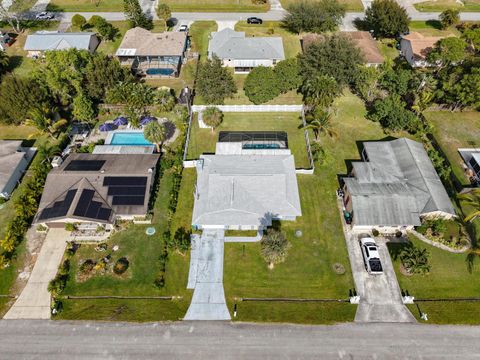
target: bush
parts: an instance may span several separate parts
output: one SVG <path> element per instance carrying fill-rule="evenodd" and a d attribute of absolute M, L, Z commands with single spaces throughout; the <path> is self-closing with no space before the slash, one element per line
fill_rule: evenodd
<path fill-rule="evenodd" d="M 87 22 L 84 16 L 83 16 L 79 14 L 76 14 L 72 17 L 71 21 L 73 26 L 80 28 L 81 31 Z"/>
<path fill-rule="evenodd" d="M 414 274 L 425 274 L 430 271 L 429 258 L 430 254 L 425 248 L 421 249 L 411 245 L 401 251 L 400 255 L 400 259 L 404 267 L 409 273 Z"/>
<path fill-rule="evenodd" d="M 402 237 L 403 234 L 402 231 L 398 231 L 400 230 L 396 231 L 395 236 L 398 238 Z"/>
<path fill-rule="evenodd" d="M 273 229 L 268 229 L 267 232 L 263 237 L 261 241 L 261 255 L 269 265 L 269 268 L 273 268 L 275 264 L 280 263 L 284 261 L 288 253 L 288 251 L 291 246 L 290 242 L 286 239 L 285 234 L 277 230 Z"/>
<path fill-rule="evenodd" d="M 374 237 L 378 237 L 380 234 L 378 230 L 376 229 L 372 229 L 372 234 Z"/>
<path fill-rule="evenodd" d="M 72 223 L 65 223 L 65 230 L 71 232 L 76 230 L 77 228 L 76 224 Z"/>
<path fill-rule="evenodd" d="M 154 285 L 158 288 L 163 288 L 165 285 L 165 274 L 164 272 L 160 272 L 157 276 L 154 281 Z"/>
<path fill-rule="evenodd" d="M 104 18 L 98 15 L 94 15 L 89 19 L 88 23 L 92 26 L 96 28 L 98 27 L 98 25 L 106 21 Z"/>
<path fill-rule="evenodd" d="M 95 264 L 95 262 L 91 259 L 87 259 L 80 265 L 79 269 L 82 274 L 88 274 L 92 272 L 94 268 Z"/>
<path fill-rule="evenodd" d="M 118 259 L 113 268 L 114 273 L 118 275 L 120 275 L 126 272 L 129 266 L 129 262 L 127 258 L 123 257 Z"/>

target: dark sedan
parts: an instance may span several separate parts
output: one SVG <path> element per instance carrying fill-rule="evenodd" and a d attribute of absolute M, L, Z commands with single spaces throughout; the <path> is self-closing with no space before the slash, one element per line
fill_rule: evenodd
<path fill-rule="evenodd" d="M 250 17 L 248 18 L 247 19 L 247 23 L 250 24 L 262 24 L 263 22 L 263 20 L 259 18 L 255 17 Z"/>

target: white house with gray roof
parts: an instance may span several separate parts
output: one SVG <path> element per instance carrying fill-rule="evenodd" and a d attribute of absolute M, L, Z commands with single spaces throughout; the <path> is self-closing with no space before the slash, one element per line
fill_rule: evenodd
<path fill-rule="evenodd" d="M 22 147 L 22 140 L 2 140 L 0 143 L 0 197 L 7 199 L 9 198 L 25 172 L 36 151 L 34 148 L 26 148 Z"/>
<path fill-rule="evenodd" d="M 78 50 L 86 50 L 92 53 L 95 51 L 99 44 L 99 40 L 95 33 L 91 32 L 76 32 L 66 33 L 55 31 L 40 31 L 27 36 L 24 49 L 28 52 L 27 57 L 42 57 L 45 51 L 68 50 L 74 48 Z"/>
<path fill-rule="evenodd" d="M 363 162 L 353 162 L 352 177 L 344 177 L 344 206 L 353 216 L 352 225 L 354 230 L 370 230 L 374 228 L 382 232 L 389 232 L 410 229 L 421 224 L 421 218 L 440 218 L 449 219 L 457 216 L 448 195 L 422 144 L 406 138 L 402 138 L 390 141 L 368 142 L 363 143 L 364 149 L 362 153 Z"/>
<path fill-rule="evenodd" d="M 208 48 L 208 57 L 211 58 L 215 55 L 222 60 L 224 66 L 230 67 L 234 68 L 235 73 L 248 73 L 254 68 L 260 66 L 272 67 L 278 62 L 285 59 L 282 37 L 246 37 L 244 32 L 238 32 L 227 28 L 218 32 L 212 32 Z"/>

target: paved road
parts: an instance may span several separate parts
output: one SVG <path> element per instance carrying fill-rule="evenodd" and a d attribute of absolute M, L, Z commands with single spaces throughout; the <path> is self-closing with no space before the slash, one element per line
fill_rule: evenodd
<path fill-rule="evenodd" d="M 139 324 L 79 322 L 29 321 L 4 321 L 0 322 L 0 356 L 1 360 L 34 359 L 177 359 L 291 359 L 429 359 L 478 359 L 480 355 L 480 327 L 454 326 L 436 326 L 412 324 L 346 324 L 331 326 L 258 325 L 242 323 L 216 322 L 188 322 L 165 324 L 153 323 Z"/>
<path fill-rule="evenodd" d="M 66 247 L 66 238 L 70 234 L 63 229 L 50 229 L 45 239 L 27 284 L 17 300 L 4 317 L 6 319 L 50 319 L 50 294 L 48 291 L 48 283 L 55 277 Z"/>

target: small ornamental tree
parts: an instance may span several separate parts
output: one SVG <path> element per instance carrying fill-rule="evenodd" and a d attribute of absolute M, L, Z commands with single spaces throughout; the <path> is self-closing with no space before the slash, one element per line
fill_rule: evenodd
<path fill-rule="evenodd" d="M 244 87 L 245 95 L 255 104 L 261 104 L 273 99 L 280 94 L 277 78 L 273 70 L 269 67 L 260 66 L 253 69 L 247 76 L 244 83 Z"/>
<path fill-rule="evenodd" d="M 214 107 L 207 107 L 203 112 L 203 122 L 212 129 L 212 132 L 222 123 L 223 119 L 223 114 L 218 108 Z"/>
<path fill-rule="evenodd" d="M 414 131 L 418 126 L 419 121 L 415 114 L 405 108 L 406 104 L 398 95 L 390 95 L 383 99 L 377 99 L 374 103 L 367 116 L 370 119 L 374 121 L 378 121 L 383 127 L 392 131 L 405 129 Z"/>
<path fill-rule="evenodd" d="M 208 104 L 220 105 L 223 104 L 225 98 L 233 96 L 237 90 L 235 82 L 229 69 L 222 67 L 222 62 L 217 56 L 212 59 L 208 59 L 204 62 L 200 63 L 196 83 L 196 93 Z"/>
<path fill-rule="evenodd" d="M 157 149 L 157 153 L 161 151 L 161 147 L 166 138 L 166 130 L 164 124 L 160 124 L 156 121 L 152 121 L 154 122 L 149 122 L 144 128 L 144 133 L 145 139 L 156 145 Z"/>
<path fill-rule="evenodd" d="M 87 22 L 84 16 L 83 16 L 79 14 L 75 14 L 72 18 L 71 21 L 73 26 L 78 27 L 81 31 Z"/>
<path fill-rule="evenodd" d="M 333 77 L 326 75 L 318 75 L 311 78 L 306 79 L 301 87 L 301 91 L 303 95 L 304 101 L 307 105 L 314 107 L 320 106 L 321 107 L 328 107 L 332 104 L 334 100 L 341 92 L 341 90 L 335 79 Z"/>
<path fill-rule="evenodd" d="M 168 20 L 171 18 L 171 10 L 169 6 L 167 4 L 163 3 L 159 3 L 156 9 L 156 13 L 159 18 L 164 21 L 165 27 L 166 29 Z"/>
<path fill-rule="evenodd" d="M 458 9 L 445 9 L 439 16 L 440 22 L 442 26 L 443 30 L 449 27 L 457 24 L 460 20 L 460 13 Z"/>
<path fill-rule="evenodd" d="M 75 119 L 82 122 L 92 122 L 95 116 L 95 111 L 93 103 L 83 92 L 79 92 L 73 100 L 73 111 L 72 113 Z"/>
<path fill-rule="evenodd" d="M 266 235 L 265 233 L 261 241 L 261 254 L 267 263 L 269 268 L 273 269 L 274 265 L 285 261 L 286 257 L 291 246 L 290 242 L 286 239 L 285 234 L 277 230 L 273 229 L 268 229 Z"/>
<path fill-rule="evenodd" d="M 155 98 L 155 102 L 157 106 L 158 111 L 163 112 L 167 112 L 172 111 L 175 105 L 176 101 L 170 90 L 164 89 L 160 89 L 156 91 Z"/>
<path fill-rule="evenodd" d="M 368 28 L 374 32 L 375 36 L 380 37 L 394 38 L 400 34 L 408 32 L 409 28 L 410 19 L 405 9 L 398 4 L 395 0 L 374 0 L 369 8 L 366 9 L 364 22 Z"/>
<path fill-rule="evenodd" d="M 138 0 L 123 0 L 124 6 L 124 11 L 125 15 L 129 22 L 131 27 L 141 27 L 150 31 L 153 27 L 153 23 L 151 19 L 147 18 L 145 14 L 143 13 L 142 9 Z"/>

